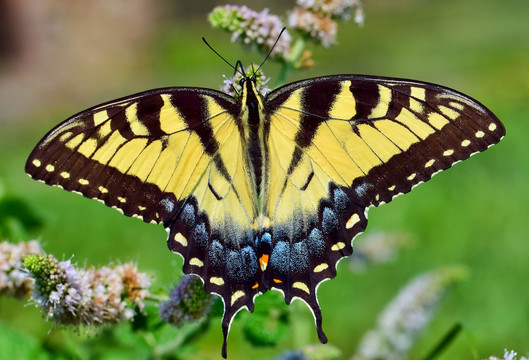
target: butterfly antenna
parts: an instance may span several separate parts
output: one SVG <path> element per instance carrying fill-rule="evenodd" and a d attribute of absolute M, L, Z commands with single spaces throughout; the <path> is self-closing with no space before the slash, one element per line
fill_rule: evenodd
<path fill-rule="evenodd" d="M 242 72 L 237 68 L 237 63 L 238 64 L 241 62 L 239 61 L 237 62 L 236 66 L 234 66 L 229 62 L 221 55 L 208 43 L 204 37 L 202 37 L 203 42 L 219 57 L 227 64 L 237 72 L 238 72 L 245 77 L 244 72 Z M 242 68 L 242 65 L 241 66 Z"/>
<path fill-rule="evenodd" d="M 238 60 L 236 64 L 236 67 L 240 68 L 240 70 L 235 70 L 237 71 L 245 78 L 247 77 L 245 73 L 244 67 L 243 66 L 241 60 Z"/>
<path fill-rule="evenodd" d="M 279 40 L 282 35 L 286 29 L 286 27 L 283 27 L 280 33 L 272 46 L 270 50 L 264 59 L 255 72 L 258 72 L 262 66 L 270 56 L 275 47 Z"/>

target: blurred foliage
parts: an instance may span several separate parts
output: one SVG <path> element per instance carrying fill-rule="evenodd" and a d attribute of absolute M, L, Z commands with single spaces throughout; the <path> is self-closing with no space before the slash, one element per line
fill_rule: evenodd
<path fill-rule="evenodd" d="M 412 275 L 444 264 L 461 263 L 471 270 L 470 279 L 455 289 L 439 315 L 419 341 L 409 358 L 418 358 L 428 353 L 454 323 L 463 322 L 473 340 L 460 336 L 438 359 L 471 358 L 476 348 L 481 357 L 504 351 L 504 347 L 516 348 L 521 353 L 528 351 L 529 315 L 526 265 L 529 257 L 527 216 L 529 209 L 527 142 L 529 110 L 529 46 L 528 0 L 408 1 L 373 0 L 364 2 L 366 21 L 362 30 L 352 23 L 341 25 L 338 35 L 339 46 L 327 49 L 313 48 L 315 68 L 294 74 L 289 80 L 333 73 L 363 73 L 425 80 L 453 87 L 478 99 L 495 112 L 507 128 L 507 137 L 494 148 L 455 167 L 388 205 L 371 210 L 369 232 L 379 229 L 410 232 L 416 240 L 398 259 L 360 274 L 351 274 L 343 263 L 339 266 L 338 277 L 320 287 L 319 292 L 326 332 L 332 344 L 340 349 L 344 360 L 351 355 L 363 333 L 374 325 L 378 313 Z M 222 32 L 210 30 L 204 14 L 200 17 L 177 21 L 168 16 L 160 18 L 155 35 L 148 44 L 127 60 L 134 70 L 114 81 L 110 73 L 87 72 L 79 79 L 79 91 L 60 99 L 49 99 L 25 117 L 0 125 L 0 175 L 4 183 L 5 199 L 14 199 L 22 204 L 3 208 L 18 224 L 13 228 L 27 228 L 27 218 L 45 225 L 39 233 L 48 251 L 95 265 L 115 259 L 137 261 L 141 269 L 152 269 L 158 286 L 171 283 L 181 275 L 181 259 L 167 251 L 164 229 L 128 218 L 93 201 L 32 181 L 23 172 L 25 160 L 35 144 L 50 128 L 75 112 L 93 104 L 149 88 L 179 85 L 218 88 L 222 83 L 222 74 L 231 75 L 231 71 L 199 41 L 202 35 L 231 61 L 258 62 L 261 58 L 243 52 Z M 169 326 L 164 327 L 159 339 L 137 340 L 129 326 L 121 326 L 90 336 L 70 334 L 59 329 L 50 329 L 35 309 L 13 299 L 0 298 L 0 358 L 40 358 L 38 348 L 53 349 L 53 358 L 146 358 L 149 341 L 162 343 L 177 336 L 177 331 Z M 290 314 L 293 331 L 274 347 L 253 348 L 244 339 L 243 316 L 236 316 L 230 336 L 230 359 L 269 359 L 286 349 L 299 347 L 298 338 L 317 342 L 311 312 L 295 303 L 287 307 L 284 303 L 274 308 Z M 190 359 L 217 358 L 221 340 L 220 319 L 214 316 L 212 329 L 193 344 L 202 351 L 198 355 L 188 348 L 181 356 Z M 110 69 L 123 67 L 123 59 L 106 56 Z M 265 64 L 266 75 L 273 76 L 280 71 L 276 65 Z M 110 32 L 128 31 L 101 23 L 96 25 Z M 22 101 L 27 89 L 12 89 Z M 75 81 L 80 70 L 67 72 L 71 81 Z M 1 101 L 2 108 L 23 105 Z M 87 74 L 98 80 L 86 86 Z M 274 295 L 267 293 L 256 300 L 265 300 Z M 9 226 L 10 237 L 18 232 Z M 82 33 L 73 37 L 82 43 Z M 13 212 L 18 206 L 26 210 Z"/>
<path fill-rule="evenodd" d="M 246 313 L 241 317 L 242 328 L 245 338 L 255 346 L 273 346 L 285 340 L 288 336 L 290 330 L 290 322 L 288 309 L 282 307 L 284 300 L 279 293 L 273 293 L 272 296 L 268 296 L 261 301 L 252 314 Z"/>
<path fill-rule="evenodd" d="M 32 209 L 29 202 L 19 196 L 7 195 L 1 178 L 0 179 L 0 241 L 6 239 L 29 240 L 34 233 L 40 229 L 43 224 L 41 220 Z"/>

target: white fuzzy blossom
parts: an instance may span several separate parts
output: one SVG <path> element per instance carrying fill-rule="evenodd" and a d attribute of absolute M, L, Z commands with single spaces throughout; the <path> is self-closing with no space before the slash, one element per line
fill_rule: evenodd
<path fill-rule="evenodd" d="M 517 353 L 514 351 L 508 351 L 506 348 L 504 351 L 504 356 L 505 357 L 501 358 L 495 356 L 491 356 L 486 360 L 517 360 Z M 519 360 L 528 360 L 527 358 L 522 356 Z"/>
<path fill-rule="evenodd" d="M 288 23 L 290 27 L 293 27 L 308 35 L 313 40 L 325 47 L 329 47 L 335 44 L 337 33 L 337 23 L 331 17 L 299 7 L 296 7 L 289 15 Z"/>
<path fill-rule="evenodd" d="M 352 11 L 356 9 L 355 19 L 358 23 L 357 18 L 362 10 L 361 4 L 359 0 L 297 0 L 296 3 L 298 7 L 306 9 L 311 11 L 315 13 L 320 13 L 325 16 L 344 19 L 349 19 Z"/>
<path fill-rule="evenodd" d="M 265 96 L 271 90 L 267 85 L 270 79 L 264 75 L 263 71 L 260 69 L 255 73 L 257 66 L 255 65 L 250 65 L 243 70 L 247 77 L 255 76 L 255 86 L 257 91 L 261 96 Z M 242 88 L 240 84 L 240 80 L 242 79 L 243 75 L 237 71 L 233 77 L 229 78 L 224 75 L 223 85 L 220 86 L 220 90 L 236 98 L 242 93 Z"/>
<path fill-rule="evenodd" d="M 202 281 L 198 277 L 191 275 L 186 275 L 181 280 L 171 291 L 168 300 L 160 304 L 159 311 L 160 317 L 166 322 L 176 327 L 181 327 L 184 323 L 197 321 L 206 316 L 210 309 L 213 302 L 213 297 L 209 294 L 205 292 Z"/>
<path fill-rule="evenodd" d="M 286 58 L 290 50 L 291 37 L 288 31 L 284 31 L 280 38 L 279 36 L 284 26 L 280 18 L 276 15 L 270 14 L 268 8 L 258 12 L 253 10 L 246 6 L 228 5 L 215 7 L 209 16 L 209 20 L 212 25 L 216 27 L 221 28 L 232 33 L 232 42 L 239 42 L 251 46 L 255 46 L 264 53 L 268 53 L 272 49 L 271 57 Z M 275 45 L 277 39 L 277 44 Z"/>
<path fill-rule="evenodd" d="M 412 280 L 383 311 L 378 318 L 376 328 L 368 332 L 360 342 L 357 353 L 353 356 L 352 360 L 372 360 L 376 359 L 397 360 L 406 358 L 417 337 L 424 329 L 430 321 L 438 307 L 440 302 L 448 287 L 464 276 L 464 269 L 457 267 L 447 267 L 421 275 Z"/>
<path fill-rule="evenodd" d="M 336 20 L 345 20 L 349 19 L 353 10 L 355 11 L 355 21 L 362 26 L 364 19 L 361 4 L 359 0 L 298 0 L 297 5 L 290 13 L 288 20 L 289 26 L 295 28 L 317 43 L 325 47 L 333 46 L 336 43 L 337 31 L 338 26 Z"/>
<path fill-rule="evenodd" d="M 30 254 L 42 253 L 42 249 L 38 241 L 33 241 L 17 243 L 11 243 L 7 241 L 0 242 L 0 295 L 15 296 L 13 297 L 22 298 L 29 296 L 33 288 L 33 280 L 29 275 L 29 273 L 21 268 L 23 257 Z"/>
<path fill-rule="evenodd" d="M 350 259 L 350 266 L 353 271 L 362 271 L 369 265 L 374 264 L 385 263 L 395 259 L 399 250 L 409 245 L 410 241 L 410 236 L 406 234 L 382 232 L 378 231 L 367 234 L 361 239 L 355 241 L 353 254 Z"/>
<path fill-rule="evenodd" d="M 98 325 L 108 323 L 114 323 L 124 320 L 131 320 L 135 314 L 134 308 L 144 309 L 143 299 L 149 295 L 150 279 L 146 274 L 138 272 L 137 268 L 131 263 L 127 263 L 110 267 L 79 269 L 72 265 L 70 260 L 60 262 L 50 255 L 28 256 L 24 263 L 35 279 L 35 286 L 33 296 L 33 301 L 36 306 L 40 307 L 43 314 L 57 324 L 70 325 Z"/>

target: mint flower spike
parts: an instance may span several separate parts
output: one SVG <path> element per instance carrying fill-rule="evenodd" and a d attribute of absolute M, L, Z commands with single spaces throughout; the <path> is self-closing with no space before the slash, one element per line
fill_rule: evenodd
<path fill-rule="evenodd" d="M 289 26 L 297 29 L 312 41 L 325 47 L 330 47 L 336 43 L 337 29 L 337 22 L 330 17 L 317 13 L 311 11 L 301 7 L 295 7 L 289 16 L 288 22 Z"/>
<path fill-rule="evenodd" d="M 24 265 L 31 274 L 35 280 L 33 299 L 34 304 L 41 309 L 44 316 L 52 320 L 54 324 L 65 325 L 84 325 L 93 326 L 111 323 L 116 323 L 123 320 L 131 320 L 135 314 L 135 306 L 143 311 L 144 305 L 143 300 L 149 295 L 150 279 L 146 274 L 138 272 L 137 268 L 131 263 L 108 267 L 81 269 L 77 268 L 68 260 L 60 262 L 51 255 L 30 255 L 25 258 Z"/>
<path fill-rule="evenodd" d="M 347 20 L 351 17 L 351 13 L 355 10 L 355 20 L 359 25 L 363 25 L 364 20 L 362 7 L 359 0 L 298 0 L 297 5 L 290 13 L 288 19 L 288 23 L 290 27 L 295 28 L 303 34 L 307 39 L 312 41 L 325 47 L 330 47 L 336 43 L 337 31 L 338 25 L 336 20 Z"/>
<path fill-rule="evenodd" d="M 424 329 L 433 317 L 448 288 L 455 283 L 466 277 L 466 269 L 460 266 L 449 266 L 417 276 L 399 292 L 399 293 L 389 304 L 378 317 L 376 328 L 368 332 L 363 338 L 359 344 L 357 353 L 353 356 L 351 360 L 372 360 L 376 359 L 397 360 L 406 358 L 417 337 Z"/>
<path fill-rule="evenodd" d="M 248 46 L 257 48 L 262 54 L 266 54 L 271 50 L 270 58 L 285 60 L 289 57 L 291 43 L 292 39 L 288 31 L 284 31 L 274 48 L 273 46 L 282 30 L 284 25 L 278 16 L 269 13 L 267 8 L 258 13 L 246 6 L 228 5 L 215 7 L 210 14 L 208 19 L 213 27 L 220 28 L 232 33 L 231 41 L 241 43 Z"/>
<path fill-rule="evenodd" d="M 364 271 L 370 265 L 385 263 L 393 260 L 398 256 L 398 252 L 404 248 L 409 246 L 411 242 L 411 235 L 404 233 L 375 231 L 368 234 L 358 243 L 355 242 L 355 250 L 349 261 L 351 270 L 358 272 Z"/>
<path fill-rule="evenodd" d="M 169 295 L 169 299 L 161 304 L 159 308 L 160 317 L 166 322 L 176 327 L 181 327 L 185 323 L 199 320 L 205 316 L 209 311 L 213 302 L 213 297 L 204 291 L 203 284 L 201 280 L 197 277 L 192 275 L 186 275 L 181 280 L 171 291 Z"/>
<path fill-rule="evenodd" d="M 33 280 L 28 272 L 22 269 L 23 258 L 29 254 L 42 253 L 42 249 L 38 241 L 34 240 L 29 242 L 11 243 L 7 241 L 0 242 L 0 295 L 12 296 L 21 299 L 30 295 L 33 289 Z"/>
<path fill-rule="evenodd" d="M 504 351 L 504 357 L 501 359 L 499 357 L 493 356 L 490 357 L 486 360 L 517 360 L 517 353 L 514 351 L 508 351 L 506 348 Z M 527 358 L 522 356 L 519 360 L 528 360 Z"/>
<path fill-rule="evenodd" d="M 357 0 L 297 0 L 296 4 L 298 7 L 303 8 L 317 14 L 338 19 L 348 20 L 350 18 L 352 10 L 356 10 L 355 20 L 358 24 L 357 18 L 362 11 L 361 1 Z"/>

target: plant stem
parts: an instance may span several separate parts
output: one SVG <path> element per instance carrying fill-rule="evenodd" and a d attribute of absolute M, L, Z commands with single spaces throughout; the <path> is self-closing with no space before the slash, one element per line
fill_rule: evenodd
<path fill-rule="evenodd" d="M 157 345 L 153 349 L 153 353 L 156 358 L 162 358 L 167 355 L 173 353 L 182 346 L 182 345 L 188 338 L 192 337 L 195 333 L 201 329 L 204 324 L 204 321 L 198 321 L 196 322 L 190 323 L 180 329 L 175 337 L 171 340 L 167 342 Z"/>
<path fill-rule="evenodd" d="M 299 65 L 298 63 L 302 55 L 306 45 L 307 40 L 305 36 L 300 36 L 295 42 L 292 48 L 291 53 L 287 59 L 283 63 L 277 80 L 275 86 L 276 87 L 283 86 L 286 82 L 287 78 L 292 70 L 296 69 Z"/>

